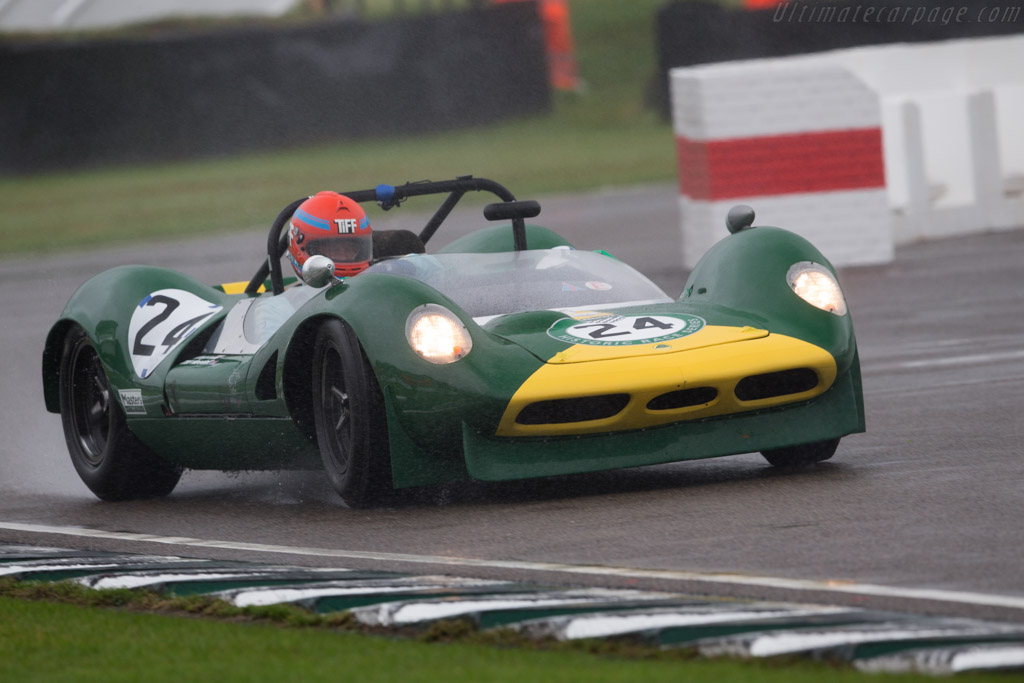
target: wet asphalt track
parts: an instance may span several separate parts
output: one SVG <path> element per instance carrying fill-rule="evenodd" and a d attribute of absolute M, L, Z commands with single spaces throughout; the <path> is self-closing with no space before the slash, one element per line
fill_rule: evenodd
<path fill-rule="evenodd" d="M 203 243 L 164 243 L 28 261 L 0 261 L 2 325 L 0 329 L 0 541 L 336 566 L 427 571 L 593 585 L 647 587 L 759 598 L 802 599 L 928 612 L 1024 620 L 1024 485 L 1021 475 L 1024 391 L 1024 230 L 902 247 L 890 266 L 845 271 L 840 275 L 855 318 L 864 370 L 869 433 L 846 438 L 833 460 L 797 473 L 777 473 L 758 454 L 531 482 L 424 489 L 387 508 L 360 512 L 343 509 L 319 473 L 187 473 L 175 493 L 165 500 L 112 504 L 99 503 L 78 480 L 66 454 L 58 416 L 44 412 L 38 362 L 46 331 L 78 284 L 106 267 L 129 262 L 168 265 L 212 282 L 248 279 L 260 260 L 265 230 L 260 228 Z M 674 296 L 682 288 L 674 187 L 659 186 L 546 200 L 539 222 L 564 233 L 582 249 L 605 248 L 648 274 Z M 377 227 L 411 227 L 420 216 L 407 207 L 373 218 Z M 131 533 L 106 537 L 41 533 L 41 526 Z M 441 230 L 438 243 L 482 223 L 473 215 Z"/>

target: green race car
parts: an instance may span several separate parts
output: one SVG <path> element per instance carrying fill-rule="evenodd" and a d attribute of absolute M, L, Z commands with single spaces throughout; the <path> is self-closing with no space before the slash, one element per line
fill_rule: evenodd
<path fill-rule="evenodd" d="M 269 230 L 268 257 L 248 284 L 211 286 L 167 268 L 120 266 L 93 277 L 75 293 L 47 337 L 42 366 L 46 408 L 60 413 L 72 461 L 88 488 L 105 501 L 164 495 L 174 490 L 183 469 L 247 470 L 322 467 L 347 506 L 371 505 L 392 489 L 472 478 L 492 481 L 561 475 L 760 451 L 773 466 L 797 466 L 830 458 L 842 437 L 865 429 L 858 351 L 850 317 L 830 263 L 804 238 L 774 227 L 751 227 L 753 211 L 737 206 L 728 217 L 729 235 L 713 247 L 693 270 L 679 299 L 673 299 L 640 273 L 603 252 L 578 251 L 551 230 L 524 222 L 540 213 L 537 202 L 521 201 L 491 180 L 463 176 L 451 181 L 414 183 L 341 193 L 358 202 L 377 202 L 387 209 L 410 197 L 443 194 L 443 202 L 421 232 L 374 231 L 374 264 L 356 277 L 337 279 L 326 256 L 310 258 L 301 282 L 288 287 L 281 270 L 289 219 L 302 199 L 284 208 Z M 465 192 L 492 192 L 500 201 L 486 206 L 484 216 L 496 222 L 428 255 L 423 248 Z"/>

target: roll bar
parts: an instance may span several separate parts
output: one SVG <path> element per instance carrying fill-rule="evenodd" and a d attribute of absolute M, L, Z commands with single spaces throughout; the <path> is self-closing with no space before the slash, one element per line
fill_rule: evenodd
<path fill-rule="evenodd" d="M 339 192 L 359 203 L 375 201 L 386 211 L 398 206 L 409 197 L 448 193 L 447 196 L 419 233 L 420 240 L 425 244 L 433 235 L 465 194 L 472 191 L 491 192 L 504 203 L 487 205 L 484 216 L 490 220 L 512 220 L 514 250 L 519 251 L 526 249 L 525 218 L 535 216 L 540 212 L 539 204 L 531 201 L 517 202 L 514 196 L 507 188 L 492 180 L 470 176 L 461 176 L 452 180 L 412 182 L 397 186 L 383 185 L 370 189 Z M 287 233 L 283 228 L 298 207 L 308 197 L 303 197 L 288 204 L 278 215 L 272 224 L 267 241 L 267 257 L 248 284 L 244 293 L 255 294 L 270 275 L 273 294 L 279 294 L 284 291 L 280 260 L 287 247 Z"/>

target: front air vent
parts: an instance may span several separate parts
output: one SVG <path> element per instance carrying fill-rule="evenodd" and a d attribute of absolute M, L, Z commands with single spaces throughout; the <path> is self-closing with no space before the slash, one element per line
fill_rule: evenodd
<path fill-rule="evenodd" d="M 670 410 L 698 406 L 709 403 L 717 398 L 718 390 L 712 387 L 697 387 L 669 392 L 658 396 L 647 403 L 647 409 L 656 411 L 661 410 Z"/>
<path fill-rule="evenodd" d="M 735 395 L 741 401 L 752 401 L 778 397 L 810 391 L 818 386 L 818 377 L 815 371 L 809 368 L 794 369 L 749 376 L 742 379 L 736 384 Z"/>
<path fill-rule="evenodd" d="M 629 402 L 629 395 L 622 393 L 605 395 L 581 397 L 540 401 L 529 404 L 516 416 L 516 423 L 526 425 L 562 424 L 597 420 L 613 417 L 623 410 Z"/>

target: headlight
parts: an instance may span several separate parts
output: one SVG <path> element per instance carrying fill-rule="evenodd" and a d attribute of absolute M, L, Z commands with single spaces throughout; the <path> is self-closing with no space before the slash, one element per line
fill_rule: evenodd
<path fill-rule="evenodd" d="M 407 319 L 406 328 L 406 337 L 412 349 L 427 361 L 438 364 L 451 363 L 467 355 L 472 347 L 472 339 L 467 329 L 455 314 L 442 306 L 435 304 L 425 304 L 414 309 Z"/>
<path fill-rule="evenodd" d="M 805 301 L 822 310 L 841 316 L 847 314 L 847 307 L 841 290 L 835 278 L 829 270 L 822 265 L 808 261 L 797 263 L 791 266 L 787 274 L 788 283 L 795 293 Z"/>

